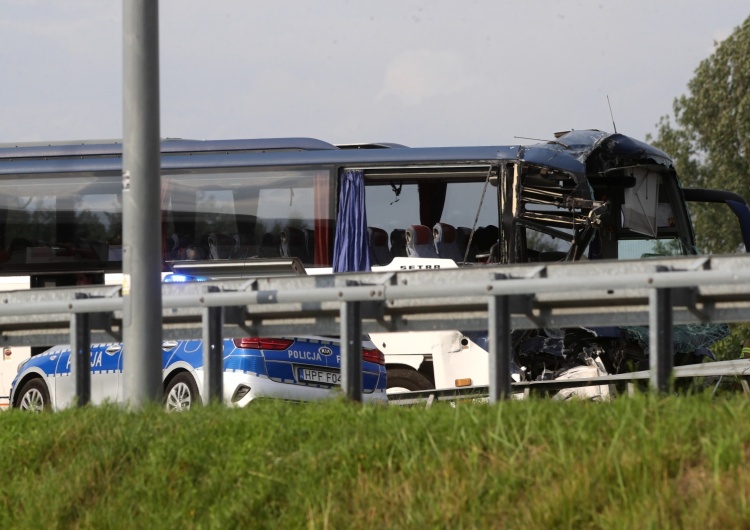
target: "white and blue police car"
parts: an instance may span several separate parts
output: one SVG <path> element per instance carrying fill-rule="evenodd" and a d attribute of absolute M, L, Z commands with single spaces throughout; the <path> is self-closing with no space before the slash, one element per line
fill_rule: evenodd
<path fill-rule="evenodd" d="M 224 339 L 224 365 L 223 382 L 225 403 L 242 407 L 257 398 L 274 398 L 298 401 L 310 401 L 336 396 L 341 380 L 341 363 L 339 341 L 321 337 L 291 338 L 248 338 Z M 71 405 L 75 398 L 75 382 L 71 375 L 71 351 L 69 345 L 60 345 L 30 358 L 19 366 L 19 371 L 11 386 L 10 402 L 13 407 L 27 410 L 60 409 Z M 203 361 L 201 340 L 167 341 L 162 343 L 164 403 L 167 410 L 183 410 L 203 402 Z M 119 343 L 91 345 L 91 403 L 123 402 L 123 345 Z M 377 349 L 364 347 L 363 352 L 363 401 L 386 401 L 386 377 L 383 354 Z"/>
<path fill-rule="evenodd" d="M 246 337 L 223 340 L 223 386 L 225 403 L 241 407 L 258 398 L 271 398 L 298 401 L 315 401 L 339 395 L 341 380 L 341 353 L 339 340 L 326 337 L 286 337 L 277 338 Z M 75 381 L 71 374 L 71 351 L 69 345 L 58 345 L 20 364 L 10 392 L 10 406 L 24 410 L 62 409 L 75 403 Z M 167 410 L 184 410 L 206 401 L 201 392 L 204 379 L 202 341 L 198 340 L 163 341 L 162 354 L 164 404 Z M 95 404 L 106 402 L 123 402 L 125 398 L 123 388 L 123 357 L 126 353 L 121 342 L 91 345 L 91 402 Z M 363 384 L 363 402 L 387 402 L 384 354 L 367 341 L 362 350 Z M 164 281 L 204 281 L 204 278 L 176 276 Z"/>

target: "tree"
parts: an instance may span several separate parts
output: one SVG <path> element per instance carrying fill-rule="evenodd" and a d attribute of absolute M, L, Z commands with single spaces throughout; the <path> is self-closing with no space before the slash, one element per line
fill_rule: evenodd
<path fill-rule="evenodd" d="M 713 54 L 700 63 L 688 85 L 688 94 L 677 97 L 673 105 L 675 126 L 666 115 L 660 119 L 656 139 L 649 137 L 648 141 L 669 154 L 673 159 L 682 182 L 687 187 L 699 187 L 731 190 L 750 200 L 750 16 L 726 40 L 717 45 Z M 726 207 L 693 205 L 691 211 L 696 229 L 696 236 L 699 249 L 706 253 L 738 252 L 741 239 L 737 221 Z"/>
<path fill-rule="evenodd" d="M 750 16 L 726 40 L 717 45 L 713 54 L 700 63 L 688 85 L 688 94 L 676 98 L 673 105 L 674 126 L 667 115 L 660 119 L 656 139 L 649 137 L 647 141 L 671 155 L 684 186 L 731 190 L 750 200 Z M 737 220 L 724 205 L 690 205 L 691 212 L 696 230 L 696 239 L 700 251 L 706 253 L 722 253 L 743 251 Z M 750 336 L 750 324 L 735 324 L 729 337 L 711 347 L 719 359 L 736 358 L 740 353 L 743 341 Z"/>

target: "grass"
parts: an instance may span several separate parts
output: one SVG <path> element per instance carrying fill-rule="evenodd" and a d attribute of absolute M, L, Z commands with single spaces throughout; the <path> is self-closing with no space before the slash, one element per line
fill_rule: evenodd
<path fill-rule="evenodd" d="M 661 398 L 639 396 L 603 403 L 527 400 L 490 405 L 466 403 L 454 407 L 441 403 L 429 409 L 355 405 L 339 401 L 304 405 L 279 402 L 258 402 L 242 410 L 210 406 L 181 414 L 166 414 L 155 407 L 132 413 L 116 407 L 99 407 L 37 415 L 10 411 L 0 415 L 0 528 L 343 528 L 702 528 L 742 528 L 750 518 L 750 474 L 745 472 L 750 446 L 750 401 L 740 396 L 712 398 L 699 395 Z"/>

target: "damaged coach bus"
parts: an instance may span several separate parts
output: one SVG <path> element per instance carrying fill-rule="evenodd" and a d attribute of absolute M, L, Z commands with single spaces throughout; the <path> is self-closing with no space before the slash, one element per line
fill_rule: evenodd
<path fill-rule="evenodd" d="M 684 255 L 697 253 L 685 199 L 726 202 L 741 221 L 745 247 L 750 249 L 750 214 L 744 201 L 734 194 L 713 190 L 681 190 L 671 159 L 663 152 L 626 136 L 594 130 L 581 130 L 558 134 L 552 141 L 531 145 L 431 148 L 409 148 L 396 144 L 335 145 L 307 138 L 211 141 L 169 140 L 162 141 L 161 206 L 164 271 L 185 260 L 242 263 L 265 258 L 296 257 L 310 274 L 361 270 L 429 268 L 588 259 L 636 259 L 659 255 Z M 122 269 L 121 143 L 89 142 L 80 144 L 0 146 L 0 274 L 31 287 L 75 284 L 82 280 L 101 284 Z M 487 383 L 487 347 L 481 334 L 444 331 L 426 337 L 420 332 L 370 336 L 386 355 L 389 388 L 412 390 L 454 387 L 458 378 L 479 385 Z M 606 371 L 615 372 L 645 359 L 648 351 L 640 330 L 616 328 L 605 333 L 588 330 L 540 330 L 513 336 L 518 364 L 528 368 L 526 378 L 545 377 L 546 371 L 569 369 L 584 362 L 569 351 L 596 342 L 598 359 Z M 716 326 L 689 330 L 690 339 L 676 345 L 677 354 L 693 357 L 723 335 L 724 329 Z M 460 374 L 442 356 L 461 352 Z"/>

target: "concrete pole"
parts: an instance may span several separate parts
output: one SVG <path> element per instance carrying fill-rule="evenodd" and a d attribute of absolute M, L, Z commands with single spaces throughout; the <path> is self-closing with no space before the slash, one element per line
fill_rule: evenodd
<path fill-rule="evenodd" d="M 123 87 L 123 289 L 123 357 L 124 396 L 131 407 L 139 408 L 146 403 L 160 400 L 162 395 L 162 342 L 160 167 L 160 128 L 158 22 L 158 0 L 123 0 L 123 32 L 124 64 Z"/>

